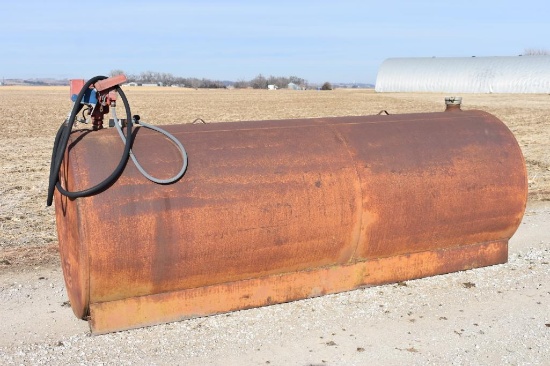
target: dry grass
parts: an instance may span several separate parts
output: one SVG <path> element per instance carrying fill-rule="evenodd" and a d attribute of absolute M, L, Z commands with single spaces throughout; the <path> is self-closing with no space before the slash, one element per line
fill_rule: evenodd
<path fill-rule="evenodd" d="M 58 87 L 0 87 L 0 120 L 3 131 L 0 140 L 0 247 L 19 246 L 40 246 L 56 241 L 54 209 L 45 207 L 48 171 L 52 145 L 56 131 L 71 107 L 68 88 Z M 125 88 L 133 113 L 140 114 L 143 120 L 157 125 L 183 123 L 188 123 L 199 117 L 209 122 L 226 122 L 242 120 L 256 120 L 310 117 L 377 114 L 380 110 L 388 110 L 391 114 L 438 111 L 444 110 L 443 94 L 378 94 L 372 91 L 360 90 L 311 91 L 223 90 L 194 90 L 171 88 L 134 88 Z M 463 109 L 481 109 L 494 114 L 506 123 L 516 136 L 525 155 L 529 174 L 530 201 L 550 200 L 550 126 L 547 119 L 550 114 L 550 95 L 487 95 L 463 94 Z"/>

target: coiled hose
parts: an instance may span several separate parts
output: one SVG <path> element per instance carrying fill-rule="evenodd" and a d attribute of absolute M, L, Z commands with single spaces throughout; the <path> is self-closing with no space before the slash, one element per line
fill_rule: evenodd
<path fill-rule="evenodd" d="M 132 123 L 127 123 L 125 148 L 118 164 L 114 171 L 100 183 L 90 188 L 80 191 L 71 192 L 63 188 L 59 180 L 59 174 L 64 155 L 76 116 L 82 107 L 81 102 L 87 90 L 95 83 L 106 78 L 105 76 L 96 76 L 86 82 L 77 96 L 70 115 L 67 121 L 63 122 L 58 131 L 55 138 L 50 169 L 49 183 L 47 199 L 47 206 L 51 206 L 55 189 L 57 188 L 60 193 L 72 199 L 82 197 L 93 195 L 103 190 L 113 183 L 123 171 L 127 161 L 133 140 L 132 135 Z M 116 86 L 116 90 L 120 95 L 126 109 L 127 121 L 131 121 L 131 113 L 128 101 L 120 86 Z"/>
<path fill-rule="evenodd" d="M 166 131 L 157 127 L 146 123 L 139 120 L 139 116 L 134 116 L 134 122 L 140 126 L 146 128 L 159 132 L 174 143 L 180 151 L 183 161 L 180 171 L 173 177 L 165 179 L 156 178 L 147 173 L 141 165 L 131 150 L 129 153 L 130 157 L 141 174 L 149 180 L 158 184 L 170 184 L 181 178 L 187 169 L 188 159 L 185 149 L 179 140 L 174 136 Z M 126 144 L 127 140 L 123 133 L 116 115 L 116 111 L 114 107 L 112 110 L 115 126 L 123 143 Z"/>

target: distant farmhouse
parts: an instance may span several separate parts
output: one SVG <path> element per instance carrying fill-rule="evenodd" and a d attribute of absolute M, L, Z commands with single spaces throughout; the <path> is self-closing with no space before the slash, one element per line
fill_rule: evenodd
<path fill-rule="evenodd" d="M 438 92 L 461 93 L 550 93 L 550 55 L 530 55 L 528 56 L 498 57 L 435 58 L 391 58 L 384 61 L 381 66 L 378 73 L 375 88 L 376 92 Z"/>

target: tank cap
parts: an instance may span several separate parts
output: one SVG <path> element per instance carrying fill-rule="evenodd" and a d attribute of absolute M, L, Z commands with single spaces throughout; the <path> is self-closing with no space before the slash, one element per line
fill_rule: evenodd
<path fill-rule="evenodd" d="M 445 104 L 448 105 L 461 105 L 462 99 L 462 97 L 456 97 L 452 96 L 454 97 L 445 97 Z"/>
<path fill-rule="evenodd" d="M 460 111 L 461 111 L 461 107 L 462 97 L 446 97 L 445 100 L 446 107 L 445 111 L 449 112 Z"/>

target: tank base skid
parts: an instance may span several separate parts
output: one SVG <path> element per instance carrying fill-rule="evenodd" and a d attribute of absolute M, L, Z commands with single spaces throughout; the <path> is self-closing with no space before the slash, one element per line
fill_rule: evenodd
<path fill-rule="evenodd" d="M 239 281 L 204 287 L 124 299 L 116 301 L 90 304 L 90 316 L 89 323 L 93 334 L 101 334 L 199 317 L 310 298 L 367 287 L 415 279 L 493 265 L 506 263 L 508 256 L 508 241 L 495 241 L 445 249 L 420 252 L 370 260 L 347 265 L 340 265 L 248 280 Z"/>

